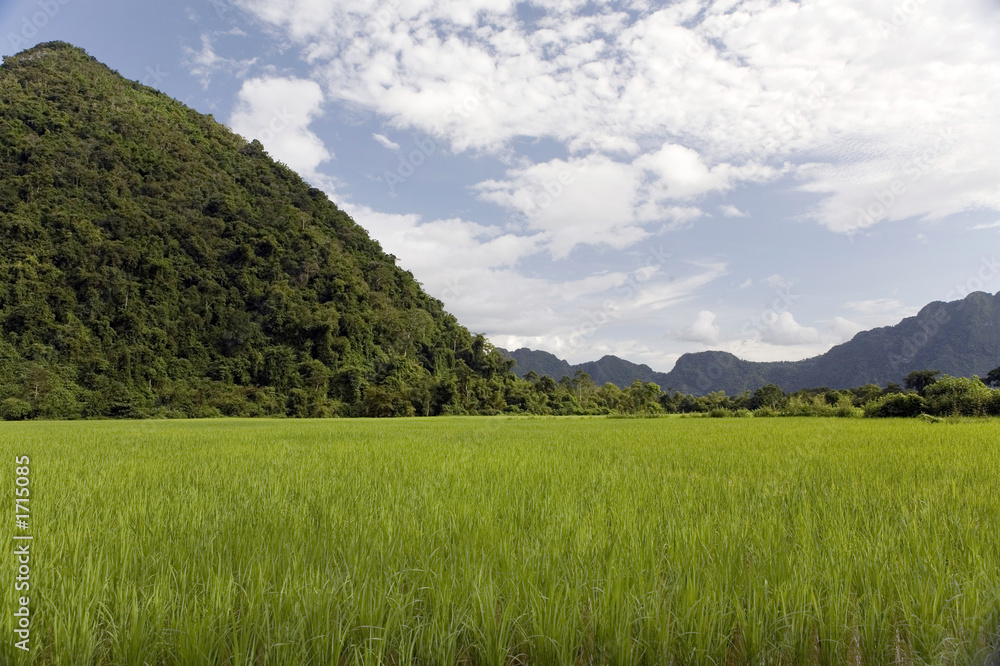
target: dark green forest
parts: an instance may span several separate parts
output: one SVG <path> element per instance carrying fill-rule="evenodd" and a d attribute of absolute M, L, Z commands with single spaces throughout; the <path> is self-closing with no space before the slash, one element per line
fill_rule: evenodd
<path fill-rule="evenodd" d="M 345 213 L 283 165 L 269 158 L 259 142 L 249 143 L 220 124 L 147 87 L 125 79 L 69 44 L 47 43 L 5 60 L 0 73 L 0 388 L 5 415 L 45 418 L 246 415 L 388 415 L 490 412 L 503 408 L 509 365 L 482 336 L 471 335 Z"/>
<path fill-rule="evenodd" d="M 918 387 L 869 386 L 851 391 L 808 390 L 789 396 L 772 385 L 728 397 L 721 393 L 694 397 L 639 380 L 624 388 L 609 383 L 598 385 L 582 372 L 559 380 L 531 373 L 522 379 L 511 372 L 513 363 L 483 337 L 464 328 L 343 211 L 281 163 L 269 158 L 260 142 L 248 142 L 215 121 L 150 88 L 125 79 L 72 45 L 48 42 L 3 61 L 0 80 L 0 419 L 256 416 L 430 416 L 444 414 L 655 414 L 683 412 L 723 415 L 814 413 L 846 415 L 981 414 L 1000 412 L 996 391 L 975 380 L 940 379 Z M 971 401 L 934 391 L 958 381 Z"/>

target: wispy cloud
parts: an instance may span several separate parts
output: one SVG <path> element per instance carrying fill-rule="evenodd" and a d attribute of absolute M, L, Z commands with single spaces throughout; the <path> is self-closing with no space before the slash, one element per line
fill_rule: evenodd
<path fill-rule="evenodd" d="M 375 132 L 372 136 L 379 144 L 386 148 L 390 150 L 396 151 L 400 149 L 400 145 L 398 143 L 394 142 L 384 135 Z"/>
<path fill-rule="evenodd" d="M 973 226 L 970 230 L 978 230 L 993 229 L 1000 228 L 1000 220 L 990 223 L 984 223 Z"/>

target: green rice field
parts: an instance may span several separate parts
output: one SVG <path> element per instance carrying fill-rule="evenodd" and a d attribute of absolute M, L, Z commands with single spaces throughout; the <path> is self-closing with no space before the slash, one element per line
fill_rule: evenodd
<path fill-rule="evenodd" d="M 985 664 L 997 659 L 1000 629 L 1000 421 L 926 423 L 915 420 L 658 418 L 644 419 L 483 417 L 385 420 L 251 420 L 0 423 L 0 500 L 4 549 L 0 557 L 0 664 L 132 665 L 565 664 Z M 28 528 L 15 525 L 16 457 L 30 456 Z M 30 534 L 30 592 L 15 592 L 17 535 Z M 16 648 L 20 595 L 30 595 L 30 650 Z"/>

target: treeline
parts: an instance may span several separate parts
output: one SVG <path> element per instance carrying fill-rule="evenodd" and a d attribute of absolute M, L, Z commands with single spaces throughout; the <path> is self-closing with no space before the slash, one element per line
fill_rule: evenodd
<path fill-rule="evenodd" d="M 637 381 L 623 389 L 609 382 L 598 387 L 584 371 L 558 381 L 530 372 L 523 380 L 511 382 L 507 395 L 511 402 L 505 411 L 558 415 L 604 414 L 625 416 L 671 414 L 699 414 L 713 417 L 752 416 L 914 417 L 923 414 L 934 416 L 1000 416 L 1000 389 L 990 387 L 1000 385 L 1000 367 L 984 378 L 955 378 L 932 370 L 914 371 L 907 376 L 902 386 L 890 382 L 886 387 L 870 384 L 851 389 L 834 390 L 824 387 L 786 393 L 776 385 L 766 385 L 752 392 L 730 395 L 720 392 L 697 396 L 670 390 L 664 392 L 656 383 Z"/>
<path fill-rule="evenodd" d="M 912 371 L 902 386 L 892 383 L 885 387 L 870 384 L 850 389 L 813 388 L 787 393 L 774 384 L 733 396 L 720 392 L 699 396 L 661 389 L 656 383 L 637 381 L 623 389 L 609 382 L 599 386 L 584 371 L 557 380 L 531 372 L 521 379 L 511 372 L 513 361 L 505 358 L 482 336 L 475 336 L 469 349 L 459 350 L 448 366 L 433 374 L 390 368 L 381 378 L 361 371 L 333 374 L 313 362 L 301 361 L 289 376 L 294 386 L 283 391 L 273 386 L 245 386 L 206 377 L 183 377 L 138 387 L 111 380 L 93 389 L 77 384 L 78 369 L 42 359 L 24 360 L 13 347 L 0 339 L 0 418 L 7 420 L 85 418 L 168 418 L 238 416 L 345 417 L 390 417 L 497 414 L 646 416 L 685 414 L 715 417 L 827 416 L 832 417 L 1000 416 L 1000 383 L 1000 367 L 984 378 L 956 378 L 933 371 Z M 356 400 L 343 399 L 348 392 L 354 392 Z"/>

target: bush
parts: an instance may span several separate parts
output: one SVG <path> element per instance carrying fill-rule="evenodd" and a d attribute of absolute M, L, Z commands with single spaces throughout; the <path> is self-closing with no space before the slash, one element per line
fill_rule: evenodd
<path fill-rule="evenodd" d="M 991 390 L 991 394 L 987 400 L 986 409 L 987 414 L 993 416 L 1000 416 L 1000 389 Z"/>
<path fill-rule="evenodd" d="M 862 418 L 865 414 L 864 409 L 847 404 L 837 407 L 832 414 L 837 417 L 848 418 Z"/>
<path fill-rule="evenodd" d="M 988 409 L 992 407 L 992 401 L 993 391 L 984 385 L 978 377 L 968 378 L 960 378 L 945 376 L 936 382 L 926 387 L 925 394 L 929 410 L 933 414 L 941 416 L 947 415 L 962 416 L 982 416 L 987 414 Z"/>
<path fill-rule="evenodd" d="M 779 410 L 784 408 L 788 402 L 788 396 L 786 396 L 780 387 L 774 384 L 768 384 L 757 389 L 750 398 L 749 405 L 751 409 L 757 410 L 765 407 L 774 410 Z"/>
<path fill-rule="evenodd" d="M 30 403 L 24 400 L 14 397 L 10 397 L 0 402 L 0 418 L 10 421 L 26 419 L 31 413 L 32 407 Z"/>
<path fill-rule="evenodd" d="M 878 418 L 895 417 L 914 417 L 924 412 L 928 406 L 922 397 L 915 393 L 892 393 L 884 396 L 866 404 L 863 411 L 865 416 Z"/>

